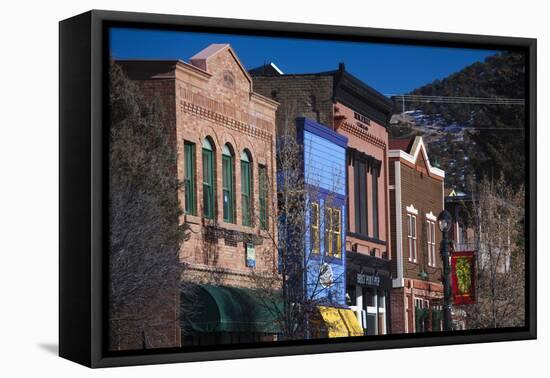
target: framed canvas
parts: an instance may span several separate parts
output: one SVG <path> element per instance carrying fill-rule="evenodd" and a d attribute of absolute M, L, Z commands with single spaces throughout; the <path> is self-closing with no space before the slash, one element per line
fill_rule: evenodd
<path fill-rule="evenodd" d="M 60 22 L 60 200 L 59 353 L 63 357 L 90 367 L 100 367 L 532 339 L 536 337 L 536 43 L 535 39 L 103 11 L 94 10 Z"/>

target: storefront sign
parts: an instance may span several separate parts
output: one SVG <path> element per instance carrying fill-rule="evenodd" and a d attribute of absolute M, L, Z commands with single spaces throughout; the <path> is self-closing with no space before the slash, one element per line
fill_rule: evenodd
<path fill-rule="evenodd" d="M 362 273 L 357 273 L 356 277 L 356 281 L 357 285 L 368 286 L 377 286 L 377 288 L 380 284 L 380 278 L 379 276 L 369 275 Z"/>
<path fill-rule="evenodd" d="M 247 243 L 246 246 L 246 266 L 254 268 L 255 266 L 255 248 L 253 243 Z"/>
<path fill-rule="evenodd" d="M 453 304 L 457 305 L 464 304 L 471 304 L 475 303 L 475 251 L 466 251 L 462 252 L 453 252 L 451 259 L 451 269 Z"/>
<path fill-rule="evenodd" d="M 363 115 L 359 113 L 355 112 L 354 113 L 354 118 L 359 121 L 367 125 L 370 125 L 370 119 Z"/>

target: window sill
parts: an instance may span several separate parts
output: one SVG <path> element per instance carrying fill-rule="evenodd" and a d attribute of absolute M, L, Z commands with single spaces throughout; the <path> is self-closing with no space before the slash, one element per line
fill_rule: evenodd
<path fill-rule="evenodd" d="M 386 241 L 371 237 L 370 237 L 366 235 L 352 232 L 348 232 L 346 235 L 346 236 L 351 237 L 365 241 L 370 242 L 381 245 L 385 245 L 387 244 Z"/>
<path fill-rule="evenodd" d="M 343 260 L 342 256 L 338 257 L 330 256 L 326 256 L 325 259 L 326 262 L 329 263 L 334 264 L 341 265 L 343 264 Z"/>
<path fill-rule="evenodd" d="M 185 214 L 185 218 L 184 216 L 185 222 L 193 224 L 201 224 L 203 218 L 199 216 L 189 214 Z"/>
<path fill-rule="evenodd" d="M 223 221 L 218 222 L 216 219 L 207 218 L 202 216 L 198 216 L 189 214 L 184 214 L 184 222 L 195 225 L 212 226 L 217 226 L 229 230 L 248 233 L 259 233 L 259 235 L 265 238 L 270 238 L 269 230 L 265 230 L 261 229 L 257 226 L 249 226 Z"/>
<path fill-rule="evenodd" d="M 308 256 L 308 258 L 313 260 L 318 261 L 321 259 L 321 254 L 319 252 L 315 252 L 311 251 Z"/>

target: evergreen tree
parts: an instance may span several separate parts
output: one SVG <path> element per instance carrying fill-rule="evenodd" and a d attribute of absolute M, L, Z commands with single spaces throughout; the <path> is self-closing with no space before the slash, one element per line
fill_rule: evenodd
<path fill-rule="evenodd" d="M 467 164 L 473 171 L 465 174 L 480 179 L 484 176 L 494 180 L 503 174 L 507 183 L 516 189 L 525 182 L 526 107 L 519 105 L 501 105 L 450 103 L 416 103 L 411 105 L 427 114 L 439 114 L 449 124 L 455 122 L 465 125 L 467 129 L 464 145 L 464 152 L 469 159 Z M 508 52 L 504 52 L 486 58 L 484 62 L 475 63 L 456 73 L 442 80 L 437 80 L 412 92 L 413 95 L 421 95 L 455 97 L 503 98 L 525 99 L 525 58 L 523 54 Z"/>

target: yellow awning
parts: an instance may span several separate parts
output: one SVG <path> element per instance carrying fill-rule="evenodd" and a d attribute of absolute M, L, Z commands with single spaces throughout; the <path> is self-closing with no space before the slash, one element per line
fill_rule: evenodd
<path fill-rule="evenodd" d="M 329 338 L 357 336 L 363 336 L 363 331 L 353 311 L 349 309 L 344 309 L 332 307 L 319 306 L 319 310 L 325 326 Z"/>

